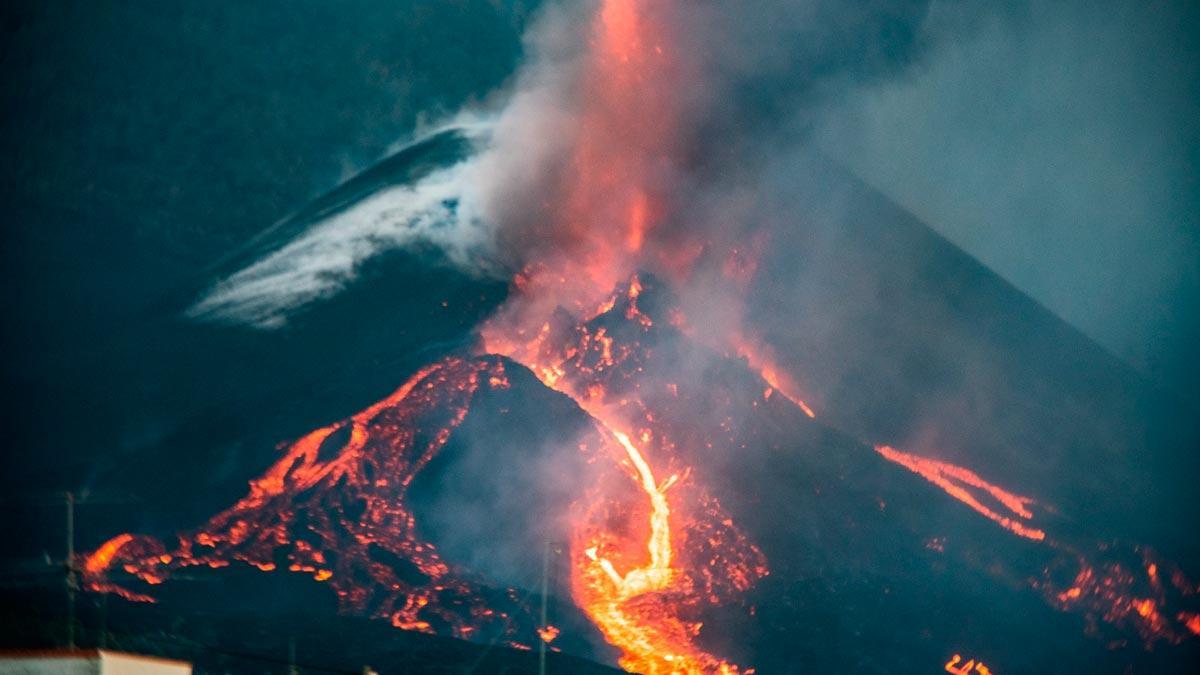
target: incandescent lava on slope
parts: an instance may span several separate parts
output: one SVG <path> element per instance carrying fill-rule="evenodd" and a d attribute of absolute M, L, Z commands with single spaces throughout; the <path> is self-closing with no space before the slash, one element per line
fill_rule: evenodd
<path fill-rule="evenodd" d="M 811 421 L 815 415 L 794 396 L 779 396 L 767 377 L 735 344 L 721 354 L 700 343 L 664 287 L 651 278 L 635 276 L 606 299 L 587 320 L 577 321 L 561 308 L 526 340 L 511 341 L 494 325 L 483 329 L 487 347 L 526 364 L 550 387 L 569 394 L 584 408 L 650 449 L 649 457 L 666 464 L 670 476 L 686 476 L 689 486 L 706 485 L 729 464 L 763 448 L 763 438 L 755 428 L 774 426 L 782 408 L 792 406 Z M 1087 632 L 1119 640 L 1134 636 L 1147 647 L 1161 641 L 1174 645 L 1196 634 L 1197 587 L 1175 566 L 1161 560 L 1147 547 L 1095 541 L 1064 532 L 1056 535 L 1053 521 L 1044 524 L 1037 501 L 996 485 L 967 468 L 882 446 L 858 445 L 862 453 L 887 461 L 873 472 L 883 475 L 888 465 L 903 467 L 1015 537 L 1011 551 L 970 553 L 997 556 L 997 564 L 1056 609 L 1082 614 Z M 715 551 L 753 551 L 751 556 L 729 562 L 737 590 L 745 590 L 767 570 L 758 549 L 741 542 L 733 547 L 715 547 Z M 604 560 L 582 559 L 576 567 L 599 577 L 592 567 Z M 706 496 L 700 496 L 684 514 L 703 513 Z M 724 512 L 713 498 L 711 503 L 717 516 L 706 522 L 722 522 Z M 926 530 L 936 533 L 939 523 L 930 520 Z M 887 481 L 905 483 L 894 473 Z M 714 558 L 709 569 L 722 570 Z M 836 489 L 833 479 L 824 487 Z"/>
<path fill-rule="evenodd" d="M 526 341 L 509 343 L 494 325 L 483 328 L 483 348 L 525 364 L 545 386 L 569 396 L 592 418 L 595 432 L 564 452 L 583 452 L 590 469 L 579 477 L 569 549 L 572 599 L 622 652 L 622 666 L 642 672 L 733 672 L 738 668 L 706 648 L 705 619 L 714 608 L 740 606 L 738 598 L 767 573 L 767 559 L 707 487 L 722 467 L 760 449 L 760 429 L 791 409 L 801 424 L 820 426 L 788 398 L 779 396 L 748 364 L 699 345 L 671 320 L 678 312 L 667 290 L 650 277 L 633 277 L 582 320 L 561 309 Z M 118 593 L 132 600 L 149 600 L 155 586 L 183 567 L 239 564 L 307 575 L 334 588 L 343 611 L 386 619 L 399 628 L 474 638 L 490 634 L 528 642 L 539 628 L 514 591 L 496 591 L 446 562 L 431 544 L 421 539 L 406 499 L 410 483 L 447 442 L 481 388 L 505 388 L 516 363 L 487 353 L 474 358 L 450 358 L 422 369 L 391 396 L 347 419 L 316 430 L 286 447 L 284 456 L 251 486 L 248 495 L 170 548 L 154 540 L 123 533 L 84 560 L 85 581 L 92 590 Z M 860 445 L 861 458 L 900 493 L 913 488 L 904 478 L 914 472 L 1012 535 L 1015 548 L 994 554 L 1014 559 L 1007 567 L 1056 608 L 1083 613 L 1092 632 L 1105 623 L 1146 642 L 1177 642 L 1196 632 L 1195 588 L 1176 567 L 1159 560 L 1149 550 L 1061 539 L 1038 521 L 1037 504 L 991 484 L 969 470 L 893 450 Z M 937 532 L 938 523 L 930 520 L 924 531 Z M 114 580 L 121 573 L 138 588 Z M 827 489 L 836 489 L 835 476 L 828 476 Z"/>
<path fill-rule="evenodd" d="M 420 538 L 405 496 L 411 483 L 463 419 L 479 387 L 508 387 L 504 361 L 493 356 L 473 359 L 449 358 L 424 368 L 390 396 L 347 419 L 312 431 L 286 448 L 286 454 L 261 477 L 251 482 L 249 494 L 193 532 L 181 535 L 177 546 L 170 549 L 152 539 L 124 534 L 109 541 L 85 561 L 85 582 L 92 590 L 117 592 L 130 599 L 151 600 L 149 595 L 120 588 L 105 577 L 115 567 L 153 587 L 176 570 L 199 565 L 222 567 L 239 562 L 267 572 L 282 568 L 332 585 L 342 611 L 387 619 L 398 628 L 470 638 L 478 632 L 528 636 L 534 626 L 517 627 L 513 614 L 523 614 L 515 590 L 496 598 L 497 594 L 456 574 L 430 543 Z"/>
<path fill-rule="evenodd" d="M 484 347 L 525 364 L 549 387 L 569 396 L 596 420 L 600 429 L 615 441 L 618 473 L 601 473 L 578 505 L 571 549 L 573 598 L 609 640 L 623 651 L 621 666 L 639 672 L 738 672 L 739 668 L 697 646 L 704 607 L 725 605 L 769 572 L 763 555 L 700 483 L 692 479 L 692 468 L 702 455 L 693 446 L 676 446 L 667 430 L 654 424 L 654 413 L 642 394 L 644 367 L 658 338 L 655 320 L 638 306 L 643 284 L 636 275 L 597 307 L 590 317 L 579 322 L 561 308 L 527 341 L 509 339 L 503 324 L 484 327 Z M 670 385 L 647 378 L 646 388 L 671 389 Z"/>
<path fill-rule="evenodd" d="M 392 395 L 343 421 L 317 429 L 288 446 L 283 457 L 251 484 L 248 495 L 170 548 L 155 540 L 122 533 L 85 559 L 85 582 L 92 591 L 117 593 L 131 600 L 153 601 L 151 589 L 179 569 L 200 565 L 217 568 L 240 563 L 268 572 L 285 569 L 331 585 L 343 611 L 386 619 L 398 628 L 467 637 L 499 633 L 517 641 L 553 628 L 535 626 L 514 588 L 499 594 L 444 561 L 432 544 L 421 539 L 405 497 L 414 478 L 441 449 L 466 414 L 479 387 L 508 387 L 506 368 L 520 367 L 493 354 L 466 359 L 450 358 L 422 369 Z M 764 557 L 735 526 L 716 501 L 691 479 L 688 467 L 670 442 L 625 415 L 631 410 L 643 415 L 644 405 L 623 410 L 602 400 L 607 376 L 623 371 L 641 347 L 633 342 L 616 351 L 592 322 L 613 320 L 616 295 L 605 312 L 563 333 L 575 344 L 560 347 L 578 357 L 555 365 L 556 371 L 570 376 L 550 387 L 571 397 L 593 418 L 596 432 L 577 445 L 595 469 L 580 479 L 570 551 L 572 596 L 611 642 L 623 650 L 622 665 L 643 672 L 737 672 L 738 668 L 696 646 L 705 608 L 726 604 L 767 572 Z M 619 321 L 648 330 L 653 323 L 633 305 L 640 286 L 636 280 L 622 292 Z M 145 588 L 135 592 L 109 579 L 118 571 Z M 577 383 L 587 394 L 578 394 L 567 382 Z"/>

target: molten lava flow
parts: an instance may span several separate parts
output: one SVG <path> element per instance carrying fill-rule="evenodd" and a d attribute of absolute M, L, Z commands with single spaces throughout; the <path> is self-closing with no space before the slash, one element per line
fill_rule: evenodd
<path fill-rule="evenodd" d="M 1114 626 L 1132 628 L 1148 646 L 1161 639 L 1174 644 L 1182 641 L 1188 633 L 1197 634 L 1186 613 L 1176 613 L 1173 618 L 1163 610 L 1170 598 L 1194 596 L 1200 591 L 1200 586 L 1193 585 L 1179 569 L 1174 569 L 1167 584 L 1159 576 L 1160 563 L 1148 549 L 1134 547 L 1133 552 L 1141 557 L 1140 564 L 1133 565 L 1117 560 L 1094 562 L 1067 543 L 1048 538 L 1045 532 L 1015 519 L 1032 520 L 1031 499 L 1013 494 L 987 482 L 971 471 L 954 465 L 901 452 L 887 446 L 877 446 L 876 451 L 883 457 L 920 475 L 953 497 L 1016 535 L 1046 545 L 1059 553 L 1054 567 L 1074 567 L 1077 571 L 1065 590 L 1055 580 L 1058 570 L 1046 568 L 1043 580 L 1034 582 L 1052 605 L 1064 610 L 1081 610 L 1091 623 L 1098 619 Z M 1015 517 L 1008 517 L 983 504 L 973 489 L 987 495 Z M 1120 549 L 1103 543 L 1099 548 L 1100 555 L 1118 556 L 1125 552 Z"/>
<path fill-rule="evenodd" d="M 962 661 L 963 657 L 959 654 L 954 654 L 944 667 L 945 671 L 954 675 L 991 675 L 991 670 L 983 663 L 974 659 L 969 660 L 964 663 Z"/>
<path fill-rule="evenodd" d="M 420 538 L 405 499 L 412 480 L 444 445 L 453 429 L 462 421 L 478 388 L 507 388 L 504 362 L 494 357 L 469 360 L 451 358 L 424 368 L 390 396 L 347 419 L 316 430 L 290 445 L 282 458 L 250 485 L 249 494 L 191 534 L 181 535 L 178 547 L 170 551 L 153 539 L 123 534 L 109 541 L 84 561 L 84 579 L 88 589 L 119 593 L 132 600 L 150 600 L 150 595 L 124 590 L 107 579 L 114 569 L 131 575 L 133 581 L 157 586 L 175 570 L 197 566 L 219 568 L 238 562 L 267 572 L 282 568 L 331 585 L 344 611 L 384 618 L 400 629 L 442 633 L 467 638 L 484 629 L 504 635 L 532 634 L 532 617 L 525 617 L 514 591 L 492 592 L 464 579 L 440 557 L 434 546 Z"/>
<path fill-rule="evenodd" d="M 611 642 L 623 650 L 622 665 L 643 672 L 693 672 L 736 669 L 694 645 L 699 626 L 681 616 L 682 608 L 718 594 L 706 592 L 718 570 L 703 570 L 707 563 L 680 555 L 680 546 L 704 531 L 721 532 L 714 540 L 745 546 L 743 553 L 718 556 L 729 565 L 729 576 L 747 585 L 767 571 L 760 553 L 733 530 L 731 522 L 699 488 L 666 493 L 680 473 L 659 484 L 654 467 L 680 461 L 665 438 L 653 438 L 632 412 L 643 407 L 634 394 L 621 403 L 609 401 L 606 383 L 615 366 L 640 346 L 615 340 L 603 326 L 588 326 L 589 318 L 608 313 L 616 298 L 603 299 L 648 257 L 672 258 L 681 247 L 671 246 L 666 254 L 651 246 L 664 204 L 663 179 L 676 159 L 678 107 L 672 82 L 680 80 L 684 60 L 676 58 L 663 16 L 671 11 L 672 2 L 648 3 L 631 0 L 603 0 L 591 29 L 591 46 L 580 86 L 584 101 L 572 149 L 571 168 L 552 197 L 548 236 L 568 239 L 567 253 L 528 265 L 513 284 L 518 296 L 482 329 L 485 351 L 504 355 L 528 367 L 545 385 L 574 399 L 612 439 L 611 459 L 626 470 L 625 476 L 602 479 L 584 496 L 571 553 L 574 598 Z M 637 279 L 624 291 L 628 309 L 625 318 L 647 329 L 653 322 L 637 308 Z M 600 512 L 629 523 L 628 532 L 614 532 Z M 625 493 L 630 481 L 639 489 L 635 495 Z"/>
<path fill-rule="evenodd" d="M 888 446 L 876 446 L 876 451 L 886 459 L 901 465 L 918 474 L 979 513 L 1019 536 L 1038 541 L 1045 539 L 1045 531 L 1029 527 L 984 505 L 969 489 L 977 489 L 989 495 L 1014 516 L 1029 521 L 1033 515 L 1027 508 L 1034 500 L 1010 493 L 982 479 L 970 470 L 947 463 L 929 459 L 898 451 Z"/>
<path fill-rule="evenodd" d="M 760 551 L 744 538 L 718 504 L 677 470 L 661 481 L 652 465 L 681 463 L 684 449 L 674 447 L 661 431 L 647 427 L 648 407 L 638 393 L 639 383 L 624 378 L 640 373 L 637 365 L 657 324 L 638 305 L 644 288 L 636 276 L 576 323 L 556 326 L 546 320 L 538 330 L 514 335 L 505 324 L 492 323 L 483 332 L 485 349 L 521 361 L 547 386 L 572 398 L 595 420 L 609 442 L 615 475 L 602 474 L 576 507 L 578 514 L 571 545 L 572 589 L 576 602 L 601 630 L 607 640 L 622 650 L 621 666 L 643 673 L 705 672 L 738 672 L 738 668 L 696 645 L 701 622 L 688 614 L 701 605 L 723 604 L 730 595 L 744 591 L 768 571 Z M 605 323 L 620 331 L 611 335 Z"/>
<path fill-rule="evenodd" d="M 679 619 L 666 600 L 678 575 L 672 564 L 674 554 L 670 529 L 671 513 L 665 494 L 673 480 L 658 484 L 641 453 L 625 434 L 613 430 L 612 435 L 623 449 L 635 469 L 641 488 L 650 504 L 649 525 L 644 562 L 621 573 L 609 558 L 608 549 L 620 550 L 607 531 L 594 534 L 577 533 L 573 546 L 573 561 L 577 566 L 577 573 L 572 581 L 576 597 L 610 642 L 622 649 L 621 665 L 631 671 L 649 673 L 724 671 L 735 672 L 734 668 L 692 646 L 693 629 Z"/>
<path fill-rule="evenodd" d="M 1148 646 L 1159 640 L 1175 644 L 1198 634 L 1196 614 L 1188 612 L 1170 612 L 1167 608 L 1181 598 L 1195 597 L 1200 591 L 1200 586 L 1190 582 L 1178 568 L 1157 559 L 1153 551 L 1138 546 L 1129 552 L 1109 545 L 1101 545 L 1099 553 L 1107 559 L 1093 561 L 1063 545 L 1056 545 L 1069 555 L 1062 567 L 1072 567 L 1077 570 L 1066 589 L 1062 589 L 1051 580 L 1058 570 L 1047 570 L 1047 580 L 1040 585 L 1050 603 L 1061 609 L 1081 611 L 1093 622 L 1098 619 L 1115 626 L 1130 626 Z M 1170 575 L 1160 575 L 1160 568 L 1170 568 Z M 1095 633 L 1097 629 L 1093 624 L 1088 630 Z"/>
<path fill-rule="evenodd" d="M 117 553 L 127 544 L 133 540 L 133 535 L 126 533 L 112 538 L 90 555 L 86 557 L 83 566 L 84 573 L 93 575 L 102 573 L 106 570 Z"/>
<path fill-rule="evenodd" d="M 644 567 L 631 570 L 623 576 L 616 571 L 612 563 L 604 558 L 598 558 L 595 547 L 588 547 L 589 556 L 598 562 L 616 588 L 619 599 L 625 599 L 648 592 L 665 588 L 670 584 L 672 571 L 671 566 L 672 550 L 670 534 L 670 509 L 667 503 L 665 492 L 676 477 L 659 487 L 649 466 L 638 449 L 633 445 L 625 434 L 618 431 L 612 431 L 613 436 L 617 439 L 636 469 L 640 484 L 651 504 L 650 533 L 647 544 L 649 563 Z"/>
<path fill-rule="evenodd" d="M 738 356 L 746 359 L 750 367 L 760 375 L 770 388 L 764 391 L 764 397 L 768 398 L 777 391 L 803 411 L 810 419 L 816 417 L 815 413 L 801 396 L 799 386 L 787 372 L 776 364 L 769 351 L 756 341 L 749 339 L 742 335 L 735 335 L 732 339 L 733 346 Z"/>

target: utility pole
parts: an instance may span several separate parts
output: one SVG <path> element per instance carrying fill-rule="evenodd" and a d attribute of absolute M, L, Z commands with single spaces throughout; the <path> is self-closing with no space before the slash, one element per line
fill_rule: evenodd
<path fill-rule="evenodd" d="M 98 495 L 86 489 L 80 494 L 70 489 L 62 491 L 57 490 L 25 496 L 17 495 L 14 499 L 48 506 L 47 518 L 57 518 L 57 508 L 62 504 L 65 523 L 65 555 L 63 559 L 52 558 L 49 551 L 45 552 L 45 569 L 53 573 L 57 585 L 57 573 L 63 573 L 66 596 L 66 625 L 65 648 L 72 650 L 76 649 L 83 633 L 80 629 L 78 618 L 78 597 L 82 588 L 83 573 L 76 547 L 76 511 L 79 506 L 97 504 L 122 504 L 137 503 L 137 498 L 127 494 Z M 101 600 L 102 644 L 107 644 L 107 599 L 102 595 Z M 5 499 L 14 498 L 5 494 Z"/>
<path fill-rule="evenodd" d="M 66 583 L 68 611 L 67 640 L 67 648 L 73 651 L 76 647 L 75 630 L 76 608 L 76 596 L 78 585 L 75 556 L 75 497 L 71 491 L 67 491 L 65 495 L 66 505 L 66 547 L 67 551 L 66 560 Z"/>

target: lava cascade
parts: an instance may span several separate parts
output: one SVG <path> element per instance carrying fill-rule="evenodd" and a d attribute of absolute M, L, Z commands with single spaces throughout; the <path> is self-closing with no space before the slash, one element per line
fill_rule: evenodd
<path fill-rule="evenodd" d="M 690 467 L 698 459 L 696 448 L 678 448 L 663 428 L 655 428 L 653 412 L 640 393 L 639 364 L 647 358 L 656 321 L 637 306 L 643 283 L 635 276 L 580 322 L 561 311 L 539 329 L 531 342 L 512 342 L 501 333 L 484 329 L 486 351 L 504 354 L 528 366 L 545 385 L 574 399 L 619 446 L 619 465 L 625 469 L 626 479 L 641 487 L 640 503 L 614 498 L 613 479 L 606 476 L 593 485 L 580 505 L 582 514 L 572 538 L 573 594 L 578 605 L 595 621 L 608 640 L 623 650 L 622 666 L 637 672 L 737 672 L 739 668 L 695 646 L 701 623 L 694 618 L 697 606 L 722 604 L 768 573 L 766 560 L 710 495 L 690 478 Z M 630 512 L 638 513 L 636 535 L 623 537 L 608 525 Z M 668 467 L 666 478 L 657 478 L 664 472 L 651 466 Z"/>

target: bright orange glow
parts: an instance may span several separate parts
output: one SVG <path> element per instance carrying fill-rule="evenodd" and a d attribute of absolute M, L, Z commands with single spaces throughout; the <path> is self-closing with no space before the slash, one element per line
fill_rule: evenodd
<path fill-rule="evenodd" d="M 1196 636 L 1200 636 L 1200 614 L 1194 613 L 1182 612 L 1176 617 L 1180 622 L 1184 624 L 1187 629 Z"/>
<path fill-rule="evenodd" d="M 571 539 L 572 592 L 578 605 L 594 621 L 608 641 L 622 650 L 621 666 L 637 673 L 666 673 L 739 672 L 739 668 L 695 646 L 696 624 L 681 616 L 681 608 L 698 600 L 685 600 L 699 595 L 692 577 L 720 573 L 742 591 L 767 572 L 759 551 L 733 531 L 712 545 L 732 548 L 727 555 L 733 561 L 728 568 L 695 571 L 696 561 L 679 558 L 677 531 L 696 528 L 698 519 L 715 519 L 719 528 L 732 528 L 732 521 L 715 510 L 710 513 L 693 506 L 683 515 L 672 507 L 668 492 L 681 481 L 678 473 L 660 481 L 642 444 L 657 438 L 646 429 L 638 430 L 636 442 L 629 431 L 636 426 L 606 400 L 605 376 L 633 353 L 635 345 L 617 345 L 605 328 L 590 329 L 585 322 L 567 334 L 578 342 L 557 345 L 539 336 L 535 348 L 494 330 L 485 332 L 485 348 L 522 362 L 547 386 L 574 399 L 594 419 L 611 446 L 610 456 L 625 473 L 615 481 L 602 481 L 577 505 L 583 513 Z M 635 277 L 626 287 L 600 303 L 590 317 L 618 316 L 645 332 L 655 325 L 637 306 L 643 287 Z M 633 537 L 612 531 L 608 523 L 613 512 L 629 514 L 633 519 Z M 637 486 L 638 501 L 628 502 L 617 496 L 626 480 Z"/>
<path fill-rule="evenodd" d="M 151 599 L 115 586 L 104 577 L 115 567 L 151 586 L 161 583 L 173 570 L 198 566 L 219 569 L 236 562 L 267 572 L 276 570 L 279 555 L 288 558 L 284 568 L 333 587 L 342 609 L 384 618 L 400 629 L 434 632 L 436 623 L 445 633 L 464 638 L 485 626 L 504 633 L 512 630 L 507 613 L 487 607 L 477 587 L 459 578 L 431 545 L 420 538 L 404 500 L 411 481 L 442 447 L 465 416 L 471 399 L 480 386 L 508 387 L 503 363 L 495 357 L 471 360 L 448 359 L 421 369 L 393 394 L 345 420 L 315 430 L 288 446 L 280 460 L 250 484 L 249 493 L 227 510 L 213 517 L 194 533 L 181 535 L 178 548 L 168 553 L 156 542 L 121 534 L 90 555 L 85 565 L 85 585 L 94 591 L 115 592 L 131 599 Z"/>
<path fill-rule="evenodd" d="M 764 398 L 770 398 L 771 393 L 777 391 L 803 411 L 810 418 L 816 418 L 815 413 L 802 397 L 798 383 L 776 364 L 769 351 L 756 341 L 739 334 L 732 339 L 734 349 L 738 356 L 746 359 L 751 369 L 756 371 L 771 388 L 764 392 Z"/>
<path fill-rule="evenodd" d="M 86 558 L 83 567 L 85 574 L 99 574 L 106 570 L 119 550 L 134 539 L 131 534 L 122 534 L 108 540 L 98 549 Z"/>
<path fill-rule="evenodd" d="M 672 602 L 656 593 L 683 592 L 687 585 L 681 583 L 682 571 L 674 566 L 671 527 L 671 511 L 665 494 L 677 477 L 658 483 L 641 452 L 623 432 L 610 431 L 633 466 L 641 489 L 650 505 L 649 531 L 641 564 L 621 572 L 608 556 L 610 551 L 636 561 L 637 555 L 628 555 L 608 532 L 578 533 L 572 547 L 576 573 L 572 580 L 574 593 L 581 606 L 598 625 L 608 641 L 622 649 L 621 666 L 631 671 L 650 674 L 669 673 L 738 672 L 738 668 L 697 648 L 693 640 L 696 628 L 680 618 Z"/>
<path fill-rule="evenodd" d="M 543 628 L 538 628 L 537 631 L 540 639 L 547 643 L 551 643 L 557 638 L 561 630 L 554 626 L 550 625 Z"/>
<path fill-rule="evenodd" d="M 963 663 L 962 661 L 963 657 L 959 654 L 954 654 L 944 667 L 945 671 L 954 675 L 991 675 L 991 671 L 983 662 L 972 659 Z"/>
<path fill-rule="evenodd" d="M 635 0 L 606 0 L 601 9 L 600 14 L 602 29 L 599 33 L 604 46 L 604 53 L 626 63 L 638 53 L 640 44 L 639 19 Z"/>
<path fill-rule="evenodd" d="M 644 241 L 647 224 L 647 202 L 644 193 L 638 190 L 633 197 L 630 206 L 630 211 L 628 221 L 628 232 L 626 236 L 626 247 L 628 251 L 636 253 L 641 249 Z"/>
<path fill-rule="evenodd" d="M 1190 582 L 1176 567 L 1167 575 L 1162 574 L 1163 564 L 1149 549 L 1134 547 L 1142 556 L 1145 575 L 1141 575 L 1138 567 L 1129 567 L 1121 560 L 1090 561 L 1067 545 L 1051 541 L 1049 545 L 1062 551 L 1066 559 L 1074 559 L 1078 570 L 1067 589 L 1059 591 L 1051 584 L 1038 584 L 1052 604 L 1060 609 L 1079 611 L 1093 619 L 1100 619 L 1110 624 L 1131 629 L 1138 634 L 1147 646 L 1160 640 L 1175 644 L 1198 634 L 1189 622 L 1196 615 L 1186 612 L 1165 612 L 1173 596 L 1195 596 L 1200 588 Z"/>
<path fill-rule="evenodd" d="M 1033 517 L 1027 506 L 1033 503 L 1032 499 L 1013 494 L 985 481 L 970 470 L 950 464 L 901 452 L 887 446 L 876 446 L 876 451 L 885 458 L 918 474 L 979 513 L 1019 536 L 1038 541 L 1045 539 L 1045 531 L 1028 526 L 1010 517 L 1003 515 L 984 505 L 970 489 L 978 490 L 990 496 L 1014 516 L 1028 521 Z"/>

